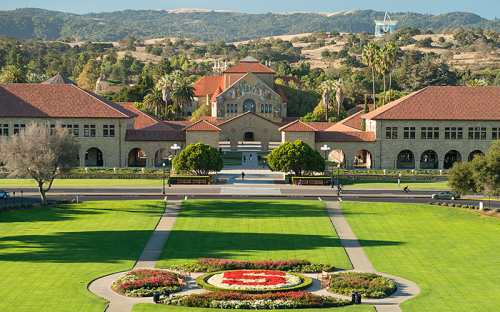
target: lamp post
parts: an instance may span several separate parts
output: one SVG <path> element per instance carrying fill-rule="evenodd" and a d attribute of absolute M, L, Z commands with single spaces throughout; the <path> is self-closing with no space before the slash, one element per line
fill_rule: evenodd
<path fill-rule="evenodd" d="M 171 146 L 171 150 L 174 150 L 174 155 L 173 159 L 175 159 L 177 152 L 177 150 L 179 150 L 182 148 L 179 146 L 175 143 L 175 144 Z M 169 172 L 169 187 L 170 185 L 170 181 L 171 173 L 173 169 L 172 161 L 171 162 L 171 168 Z M 170 154 L 170 159 L 172 160 L 172 156 Z"/>
<path fill-rule="evenodd" d="M 325 160 L 327 163 L 327 169 L 329 173 L 329 162 L 327 156 L 327 151 L 329 154 L 330 148 L 330 147 L 325 144 L 325 145 L 320 148 L 323 152 L 324 150 L 325 156 Z M 331 179 L 332 189 L 333 187 L 333 175 L 331 172 L 330 176 L 331 174 Z"/>
<path fill-rule="evenodd" d="M 337 180 L 338 184 L 337 189 L 337 194 L 339 197 L 340 193 L 340 163 L 338 164 L 337 165 L 338 170 L 337 175 Z"/>
<path fill-rule="evenodd" d="M 170 155 L 166 158 L 169 160 L 170 166 L 168 180 L 168 187 L 171 187 L 171 179 L 170 181 L 172 166 L 172 155 Z"/>
<path fill-rule="evenodd" d="M 163 169 L 163 195 L 165 195 L 165 164 L 166 166 L 165 162 L 162 163 Z"/>

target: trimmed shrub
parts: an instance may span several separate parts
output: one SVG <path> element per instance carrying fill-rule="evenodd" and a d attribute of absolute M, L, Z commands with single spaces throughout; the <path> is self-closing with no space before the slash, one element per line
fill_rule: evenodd
<path fill-rule="evenodd" d="M 442 206 L 448 206 L 448 203 L 446 202 L 441 203 Z"/>
<path fill-rule="evenodd" d="M 72 203 L 77 203 L 76 199 L 72 199 L 71 202 Z"/>
<path fill-rule="evenodd" d="M 447 206 L 451 207 L 455 207 L 455 204 L 451 203 Z"/>
<path fill-rule="evenodd" d="M 25 205 L 29 208 L 33 207 L 33 204 L 31 203 L 29 203 Z"/>
<path fill-rule="evenodd" d="M 392 280 L 384 278 L 381 276 L 373 273 L 353 272 L 341 272 L 343 273 L 331 274 L 332 280 L 331 278 L 330 290 L 332 292 L 346 295 L 350 295 L 353 291 L 357 291 L 365 298 L 381 298 L 386 297 L 394 293 L 397 289 L 396 285 Z"/>
<path fill-rule="evenodd" d="M 433 205 L 433 202 L 429 201 L 428 203 L 429 205 Z"/>
<path fill-rule="evenodd" d="M 321 296 L 306 292 L 288 292 L 257 294 L 246 294 L 230 292 L 211 292 L 200 294 L 192 294 L 188 296 L 173 296 L 162 299 L 162 302 L 171 305 L 194 307 L 207 307 L 221 309 L 282 309 L 305 308 L 321 308 L 345 306 L 350 304 L 350 300 L 336 298 L 328 296 Z"/>
<path fill-rule="evenodd" d="M 310 287 L 312 284 L 312 279 L 303 275 L 289 272 L 291 274 L 297 276 L 301 278 L 303 282 L 300 284 L 292 287 L 275 289 L 230 289 L 220 288 L 216 286 L 207 283 L 206 281 L 212 276 L 219 273 L 223 273 L 224 271 L 219 272 L 214 272 L 202 275 L 196 279 L 196 284 L 201 288 L 212 291 L 233 292 L 240 293 L 257 294 L 279 292 L 286 292 L 303 290 Z"/>
<path fill-rule="evenodd" d="M 499 208 L 495 208 L 497 209 L 493 209 L 495 210 L 493 211 L 497 213 L 500 212 L 500 209 Z"/>
<path fill-rule="evenodd" d="M 436 202 L 433 204 L 437 205 L 440 205 L 440 202 Z"/>
<path fill-rule="evenodd" d="M 152 296 L 154 292 L 160 292 L 164 291 L 173 292 L 181 290 L 179 282 L 178 283 L 179 276 L 174 273 L 161 270 L 147 269 L 140 269 L 129 272 L 124 276 L 120 278 L 112 284 L 112 288 L 119 293 L 129 296 L 144 297 Z"/>

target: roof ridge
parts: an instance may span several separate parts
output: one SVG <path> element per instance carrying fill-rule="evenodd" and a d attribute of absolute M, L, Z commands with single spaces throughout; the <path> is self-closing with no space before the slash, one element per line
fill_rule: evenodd
<path fill-rule="evenodd" d="M 426 87 L 409 94 L 392 102 L 378 108 L 374 107 L 373 111 L 366 114 L 364 115 L 370 115 L 368 119 L 371 119 L 385 113 L 389 111 L 409 98 L 414 96 L 420 93 L 429 88 L 429 86 Z M 384 109 L 379 112 L 375 114 L 375 112 L 380 109 Z M 385 109 L 382 108 L 386 107 L 385 108 Z M 361 117 L 364 118 L 366 117 Z"/>
<path fill-rule="evenodd" d="M 221 129 L 210 122 L 206 120 L 202 119 L 182 129 L 182 131 L 190 130 L 189 128 L 195 127 L 196 126 L 201 123 L 203 123 L 207 124 L 217 130 L 220 131 Z"/>
<path fill-rule="evenodd" d="M 299 119 L 294 121 L 293 121 L 283 126 L 278 129 L 280 131 L 282 131 L 290 127 L 299 123 L 313 130 L 314 132 L 319 131 L 319 130 L 312 126 L 304 122 L 303 122 Z"/>
<path fill-rule="evenodd" d="M 110 105 L 102 100 L 103 98 L 87 90 L 81 88 L 77 86 L 72 84 L 67 84 L 76 88 L 80 91 L 86 93 L 90 96 L 94 98 L 98 101 L 109 107 L 114 110 L 128 118 L 134 118 L 132 117 L 127 115 L 111 105 Z M 118 105 L 116 102 L 112 102 L 114 103 Z M 123 109 L 127 110 L 126 108 Z M 133 112 L 128 111 L 131 113 Z"/>

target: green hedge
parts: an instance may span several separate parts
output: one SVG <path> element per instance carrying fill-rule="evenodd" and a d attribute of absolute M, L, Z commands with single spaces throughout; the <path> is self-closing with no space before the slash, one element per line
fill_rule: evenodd
<path fill-rule="evenodd" d="M 312 284 L 312 279 L 306 276 L 300 274 L 288 272 L 287 273 L 300 277 L 303 281 L 303 283 L 293 287 L 286 288 L 282 288 L 270 290 L 254 290 L 234 289 L 230 289 L 220 288 L 206 283 L 206 280 L 213 275 L 228 271 L 220 271 L 218 272 L 214 272 L 202 275 L 196 279 L 196 284 L 201 288 L 211 291 L 237 292 L 243 293 L 256 294 L 274 292 L 281 292 L 296 291 L 303 290 L 309 288 Z"/>
<path fill-rule="evenodd" d="M 332 178 L 328 176 L 319 176 L 305 177 L 295 176 L 293 177 L 292 178 L 292 183 L 294 183 L 294 185 L 297 180 L 315 180 L 330 181 Z"/>

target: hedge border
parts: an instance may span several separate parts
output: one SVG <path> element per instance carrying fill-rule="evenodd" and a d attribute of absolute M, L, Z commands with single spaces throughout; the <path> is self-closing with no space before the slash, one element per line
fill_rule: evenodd
<path fill-rule="evenodd" d="M 222 271 L 208 273 L 201 276 L 196 279 L 196 283 L 200 288 L 212 291 L 236 292 L 240 293 L 257 294 L 268 293 L 283 292 L 303 290 L 309 288 L 312 284 L 312 279 L 306 276 L 299 274 L 290 272 L 280 271 L 300 277 L 304 282 L 300 284 L 292 287 L 283 288 L 268 290 L 257 290 L 235 289 L 231 289 L 221 288 L 211 285 L 206 282 L 207 279 L 216 274 L 232 271 L 245 271 L 243 270 L 228 270 Z M 262 270 L 265 271 L 270 271 L 268 270 Z"/>

